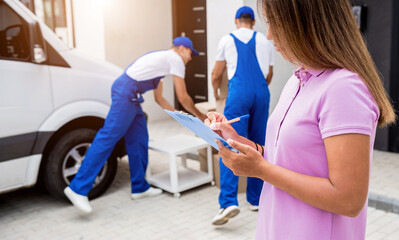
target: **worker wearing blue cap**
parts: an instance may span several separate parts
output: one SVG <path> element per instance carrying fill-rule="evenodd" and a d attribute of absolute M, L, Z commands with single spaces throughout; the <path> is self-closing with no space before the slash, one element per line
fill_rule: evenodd
<path fill-rule="evenodd" d="M 216 63 L 212 72 L 212 82 L 215 97 L 218 101 L 219 95 L 219 89 L 221 86 L 223 74 L 227 66 L 228 83 L 228 87 L 224 113 L 227 119 L 232 119 L 249 113 L 250 119 L 237 122 L 232 124 L 237 133 L 253 141 L 253 142 L 263 146 L 265 142 L 266 124 L 268 116 L 270 97 L 270 93 L 268 87 L 272 79 L 274 58 L 273 51 L 273 45 L 266 38 L 263 34 L 252 30 L 255 23 L 255 18 L 253 10 L 249 7 L 245 6 L 238 9 L 235 18 L 236 30 L 222 38 L 219 43 L 216 59 Z M 220 159 L 220 183 L 221 189 L 219 197 L 220 210 L 213 220 L 213 225 L 221 225 L 227 223 L 229 219 L 236 216 L 240 211 L 237 200 L 238 182 L 238 176 L 235 176 L 231 170 L 226 167 Z M 247 177 L 247 183 L 246 196 L 252 210 L 257 210 L 263 181 L 257 178 Z"/>
<path fill-rule="evenodd" d="M 176 110 L 162 97 L 162 79 L 167 75 L 173 75 L 176 94 L 179 101 L 189 112 L 203 120 L 207 117 L 195 107 L 193 101 L 187 92 L 184 79 L 185 73 L 185 65 L 191 60 L 191 56 L 195 56 L 199 54 L 193 47 L 192 41 L 186 37 L 178 37 L 173 40 L 173 47 L 168 50 L 154 51 L 146 54 L 135 60 L 112 85 L 112 103 L 104 125 L 98 132 L 86 154 L 79 171 L 64 192 L 73 205 L 84 213 L 93 212 L 87 197 L 93 185 L 95 178 L 109 157 L 118 141 L 123 137 L 129 160 L 132 199 L 154 196 L 162 193 L 162 190 L 151 187 L 145 179 L 145 175 L 148 162 L 148 134 L 146 120 L 141 104 L 144 100 L 141 94 L 154 89 L 155 101 L 163 108 L 172 111 Z"/>

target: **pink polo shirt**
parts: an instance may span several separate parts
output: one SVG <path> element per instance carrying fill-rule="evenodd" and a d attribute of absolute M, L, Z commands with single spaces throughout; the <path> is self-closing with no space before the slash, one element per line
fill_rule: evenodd
<path fill-rule="evenodd" d="M 266 149 L 265 158 L 272 163 L 302 174 L 327 178 L 329 174 L 328 169 L 328 162 L 324 145 L 323 139 L 331 136 L 352 133 L 357 133 L 371 136 L 370 149 L 370 165 L 372 158 L 372 154 L 379 111 L 377 104 L 364 83 L 356 74 L 345 69 L 331 69 L 319 71 L 297 69 L 287 83 L 281 95 L 278 103 L 268 122 L 266 138 Z M 365 238 L 365 234 L 367 211 L 367 202 L 359 215 L 354 218 L 347 217 L 316 208 L 297 199 L 265 181 L 262 191 L 257 226 L 256 239 L 281 240 L 324 240 L 356 240 Z"/>

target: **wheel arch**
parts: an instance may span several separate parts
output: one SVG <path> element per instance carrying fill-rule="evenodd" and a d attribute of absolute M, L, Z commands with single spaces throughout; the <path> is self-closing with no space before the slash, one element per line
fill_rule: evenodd
<path fill-rule="evenodd" d="M 66 133 L 75 129 L 82 128 L 89 128 L 98 131 L 103 125 L 109 110 L 109 105 L 100 101 L 88 100 L 82 100 L 69 103 L 61 106 L 48 117 L 46 119 L 40 127 L 38 132 L 52 132 L 51 136 L 45 144 L 42 152 L 44 160 L 48 156 L 48 152 L 58 139 Z M 124 148 L 123 139 L 117 144 L 116 149 L 121 153 L 117 156 L 122 156 L 126 154 L 126 152 Z"/>
<path fill-rule="evenodd" d="M 85 128 L 92 129 L 98 131 L 102 127 L 104 123 L 104 119 L 100 117 L 90 116 L 84 116 L 74 119 L 69 122 L 65 124 L 53 133 L 45 145 L 42 154 L 42 160 L 40 164 L 38 179 L 38 182 L 42 183 L 43 172 L 46 164 L 50 159 L 48 159 L 50 152 L 59 139 L 67 133 L 80 128 Z M 126 151 L 123 138 L 117 144 L 114 151 L 118 157 L 122 157 L 122 156 L 126 155 Z"/>

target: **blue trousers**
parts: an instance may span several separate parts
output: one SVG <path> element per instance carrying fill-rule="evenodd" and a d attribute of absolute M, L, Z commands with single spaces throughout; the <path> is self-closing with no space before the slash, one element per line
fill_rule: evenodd
<path fill-rule="evenodd" d="M 115 146 L 120 139 L 124 137 L 129 163 L 132 193 L 138 193 L 146 191 L 150 186 L 145 179 L 145 174 L 148 163 L 148 134 L 145 116 L 139 102 L 132 100 L 135 96 L 137 82 L 130 78 L 125 73 L 112 84 L 112 103 L 110 109 L 103 126 L 98 132 L 88 150 L 80 168 L 69 187 L 75 192 L 82 195 L 87 196 L 93 186 L 95 178 L 111 154 Z"/>
<path fill-rule="evenodd" d="M 249 114 L 249 119 L 233 123 L 232 125 L 239 135 L 245 137 L 254 142 L 264 145 L 270 98 L 270 94 L 267 83 L 260 68 L 256 55 L 256 31 L 249 42 L 245 44 L 238 39 L 232 34 L 231 35 L 234 39 L 238 55 L 237 62 L 237 66 L 235 74 L 229 81 L 228 92 L 224 114 L 228 120 L 235 118 L 242 115 Z M 226 167 L 220 159 L 219 163 L 220 169 L 220 177 L 221 191 L 219 197 L 219 203 L 221 208 L 225 208 L 232 205 L 238 205 L 237 197 L 238 185 L 238 178 L 231 170 Z M 247 177 L 247 189 L 246 193 L 247 201 L 252 205 L 259 205 L 259 199 L 263 184 L 263 180 L 257 178 Z"/>
<path fill-rule="evenodd" d="M 233 123 L 232 125 L 239 135 L 244 136 L 253 141 L 264 146 L 265 138 L 268 104 L 265 102 L 258 101 L 262 104 L 255 105 L 255 107 L 260 107 L 260 109 L 250 111 L 250 119 L 245 119 L 245 120 Z M 232 205 L 238 205 L 237 197 L 238 187 L 238 177 L 228 168 L 223 164 L 221 157 L 219 161 L 221 191 L 219 195 L 219 203 L 221 208 L 225 208 Z M 260 195 L 263 185 L 263 180 L 251 177 L 247 177 L 246 200 L 252 205 L 258 206 Z M 225 115 L 228 120 L 248 113 L 245 109 L 245 107 L 240 107 L 232 104 L 228 105 L 226 103 Z M 266 110 L 266 116 L 264 115 Z"/>

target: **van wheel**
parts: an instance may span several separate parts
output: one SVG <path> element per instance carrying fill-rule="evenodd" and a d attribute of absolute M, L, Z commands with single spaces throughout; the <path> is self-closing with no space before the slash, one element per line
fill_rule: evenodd
<path fill-rule="evenodd" d="M 61 137 L 55 145 L 48 156 L 44 172 L 44 184 L 47 190 L 53 195 L 58 198 L 67 199 L 64 194 L 63 190 L 68 186 L 78 171 L 88 149 L 96 134 L 96 131 L 92 129 L 85 129 L 77 129 L 70 132 Z M 89 200 L 97 197 L 104 193 L 110 185 L 115 177 L 117 168 L 117 158 L 114 151 L 96 178 L 92 189 L 89 193 Z"/>

